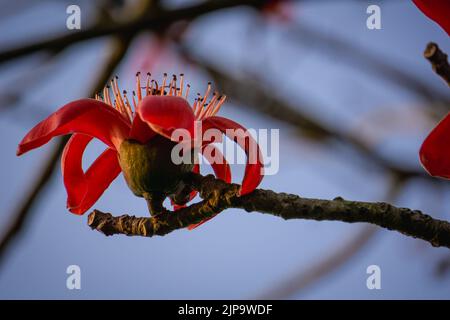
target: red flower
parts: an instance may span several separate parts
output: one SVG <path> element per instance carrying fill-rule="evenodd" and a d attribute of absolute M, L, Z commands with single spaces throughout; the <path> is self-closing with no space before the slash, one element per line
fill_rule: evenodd
<path fill-rule="evenodd" d="M 450 34 L 450 0 L 413 0 L 414 4 L 428 17 L 433 20 L 437 23 L 446 31 L 449 36 Z"/>
<path fill-rule="evenodd" d="M 234 139 L 247 154 L 247 163 L 240 194 L 245 194 L 254 190 L 262 180 L 262 157 L 255 140 L 246 134 L 247 130 L 232 120 L 216 116 L 226 97 L 214 93 L 211 100 L 207 102 L 211 89 L 210 83 L 203 97 L 199 96 L 191 108 L 187 100 L 190 85 L 184 86 L 183 74 L 178 88 L 175 75 L 167 86 L 165 74 L 161 87 L 147 75 L 146 86 L 142 86 L 139 72 L 136 78 L 136 90 L 133 94 L 132 102 L 136 112 L 132 110 L 126 91 L 120 92 L 117 78 L 111 81 L 114 100 L 109 86 L 105 87 L 101 96 L 97 94 L 96 99 L 82 99 L 71 102 L 61 108 L 33 128 L 18 145 L 17 156 L 41 146 L 55 136 L 73 134 L 65 147 L 62 157 L 62 173 L 68 196 L 67 207 L 72 213 L 83 214 L 94 204 L 117 176 L 122 172 L 128 185 L 135 195 L 146 198 L 152 215 L 162 210 L 162 203 L 166 197 L 170 198 L 176 209 L 195 197 L 196 193 L 182 182 L 183 175 L 191 171 L 199 172 L 199 164 L 174 164 L 170 157 L 172 148 L 177 144 L 170 140 L 173 131 L 177 129 L 186 129 L 193 137 L 195 121 L 201 121 L 203 131 L 212 128 L 220 130 L 225 136 L 230 134 L 229 129 L 242 129 L 240 137 Z M 231 181 L 230 167 L 219 150 L 212 145 L 212 141 L 201 140 L 202 147 L 190 151 L 202 153 L 207 146 L 214 149 L 215 157 L 224 161 L 213 162 L 211 165 L 217 177 L 227 182 Z M 85 173 L 82 168 L 82 156 L 88 144 L 95 137 L 106 144 L 107 148 L 92 164 Z M 256 146 L 257 153 L 255 163 L 249 161 L 252 150 L 251 146 Z"/>
<path fill-rule="evenodd" d="M 420 161 L 430 175 L 450 179 L 450 113 L 448 113 L 446 117 L 434 128 L 422 144 L 420 151 Z"/>

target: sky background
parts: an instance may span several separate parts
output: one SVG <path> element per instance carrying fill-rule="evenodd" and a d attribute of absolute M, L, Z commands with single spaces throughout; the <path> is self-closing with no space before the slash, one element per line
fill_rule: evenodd
<path fill-rule="evenodd" d="M 163 237 L 145 238 L 120 236 L 106 237 L 86 226 L 87 216 L 73 215 L 66 210 L 66 194 L 59 172 L 35 208 L 23 234 L 11 247 L 0 268 L 0 298 L 64 299 L 243 299 L 261 296 L 284 280 L 312 266 L 349 243 L 366 225 L 296 220 L 284 221 L 273 216 L 230 209 L 193 231 L 180 230 Z M 264 82 L 273 94 L 290 103 L 297 103 L 322 123 L 344 132 L 352 132 L 367 138 L 380 154 L 408 168 L 419 168 L 418 148 L 437 120 L 429 117 L 423 110 L 430 107 L 421 97 L 362 68 L 345 62 L 329 48 L 316 46 L 309 41 L 293 37 L 288 23 L 263 20 L 249 9 L 236 8 L 211 14 L 194 21 L 186 36 L 185 44 L 199 57 L 235 76 L 246 75 Z M 0 95 L 25 93 L 20 102 L 11 107 L 0 99 L 0 128 L 1 162 L 0 171 L 0 233 L 7 228 L 11 215 L 37 174 L 51 149 L 49 144 L 17 159 L 15 152 L 19 141 L 35 124 L 67 102 L 87 95 L 108 49 L 107 39 L 97 39 L 78 44 L 60 54 L 53 64 L 45 64 L 40 54 L 0 65 Z M 341 38 L 362 47 L 393 65 L 408 71 L 450 97 L 445 84 L 432 71 L 421 52 L 429 41 L 436 41 L 444 51 L 450 52 L 450 43 L 445 32 L 427 18 L 409 1 L 303 1 L 292 5 L 289 10 L 295 22 Z M 299 299 L 377 299 L 450 298 L 450 274 L 436 275 L 437 264 L 450 257 L 449 249 L 432 247 L 427 243 L 379 228 L 367 245 L 339 269 L 288 298 Z M 309 197 L 331 199 L 338 196 L 353 200 L 382 201 L 387 198 L 390 176 L 340 144 L 317 144 L 301 137 L 297 130 L 243 105 L 227 102 L 219 113 L 251 128 L 280 129 L 280 171 L 275 175 L 265 177 L 260 187 Z M 0 19 L 0 50 L 68 31 L 65 27 L 67 1 L 16 1 L 15 7 L 5 10 Z M 437 218 L 450 220 L 450 187 L 423 179 L 415 179 L 408 182 L 394 201 L 396 205 L 422 210 Z M 93 207 L 116 214 L 147 215 L 146 202 L 133 196 L 120 176 Z M 188 66 L 168 47 L 152 65 L 152 74 L 185 73 L 195 92 L 204 90 L 209 78 L 192 66 Z M 124 88 L 133 86 L 132 77 L 155 46 L 154 36 L 141 35 L 134 43 L 117 71 Z M 378 4 L 381 8 L 382 30 L 366 29 L 366 9 L 369 4 Z M 73 263 L 81 267 L 81 290 L 67 290 L 66 285 L 66 268 Z M 373 263 L 381 267 L 381 290 L 368 290 L 366 268 Z M 91 2 L 78 2 L 82 11 L 82 29 L 94 16 Z M 100 142 L 89 146 L 85 159 L 88 164 L 104 149 Z M 233 167 L 234 181 L 241 182 L 243 167 L 237 165 Z M 167 1 L 166 6 L 187 5 L 187 1 Z"/>

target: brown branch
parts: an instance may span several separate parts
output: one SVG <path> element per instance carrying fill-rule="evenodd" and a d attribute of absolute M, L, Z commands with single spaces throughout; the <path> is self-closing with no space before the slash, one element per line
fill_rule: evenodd
<path fill-rule="evenodd" d="M 370 223 L 390 230 L 394 230 L 409 236 L 427 241 L 434 246 L 444 246 L 450 248 L 450 222 L 438 220 L 417 210 L 396 207 L 384 202 L 378 202 L 374 203 L 345 200 L 339 197 L 332 200 L 325 200 L 304 198 L 293 194 L 279 193 L 269 190 L 258 189 L 249 194 L 240 197 L 236 194 L 240 186 L 236 184 L 228 184 L 209 175 L 204 177 L 193 173 L 188 181 L 197 189 L 204 200 L 180 210 L 175 213 L 168 211 L 153 217 L 137 217 L 125 215 L 114 217 L 110 214 L 95 210 L 89 215 L 88 225 L 106 235 L 121 234 L 150 237 L 156 235 L 165 235 L 175 230 L 187 227 L 228 208 L 240 208 L 250 212 L 266 213 L 286 219 L 304 219 L 322 221 L 339 221 L 351 223 L 361 222 Z"/>
<path fill-rule="evenodd" d="M 447 59 L 447 54 L 442 51 L 436 43 L 430 42 L 427 46 L 424 52 L 424 57 L 431 63 L 433 71 L 436 72 L 450 87 L 450 66 Z"/>

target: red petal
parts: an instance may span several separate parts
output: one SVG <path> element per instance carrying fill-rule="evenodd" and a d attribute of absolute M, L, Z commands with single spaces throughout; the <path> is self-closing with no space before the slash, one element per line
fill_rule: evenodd
<path fill-rule="evenodd" d="M 82 133 L 99 139 L 112 148 L 118 148 L 122 140 L 127 137 L 130 126 L 117 110 L 102 102 L 92 99 L 81 99 L 67 104 L 34 127 L 24 138 L 18 146 L 17 156 L 41 146 L 46 143 L 55 136 L 73 133 Z"/>
<path fill-rule="evenodd" d="M 422 144 L 419 154 L 421 163 L 430 175 L 450 179 L 450 113 L 448 113 L 444 119 L 434 128 Z"/>
<path fill-rule="evenodd" d="M 429 18 L 433 20 L 441 26 L 447 33 L 450 37 L 450 1 L 446 0 L 413 0 L 416 6 Z"/>
<path fill-rule="evenodd" d="M 93 138 L 82 134 L 74 134 L 67 143 L 62 154 L 61 163 L 62 174 L 68 197 L 67 200 L 67 207 L 70 208 L 79 206 L 86 194 L 87 190 L 87 184 L 82 166 L 82 158 L 86 147 Z"/>
<path fill-rule="evenodd" d="M 247 163 L 244 177 L 242 182 L 241 195 L 247 194 L 255 189 L 261 181 L 263 177 L 263 170 L 262 155 L 257 143 L 250 134 L 246 134 L 247 130 L 239 124 L 229 119 L 214 116 L 206 118 L 202 123 L 202 130 L 203 132 L 211 128 L 217 129 L 221 131 L 240 145 L 240 146 L 245 152 L 247 156 Z M 231 135 L 226 130 L 228 129 L 242 129 L 235 132 L 235 135 Z"/>
<path fill-rule="evenodd" d="M 232 182 L 231 181 L 231 171 L 230 167 L 225 158 L 218 148 L 212 145 L 207 145 L 202 148 L 203 152 L 205 148 L 213 147 L 213 151 L 211 153 L 216 153 L 212 158 L 209 151 L 203 154 L 208 161 L 211 165 L 215 173 L 216 177 L 223 180 L 228 183 Z M 187 229 L 191 230 L 203 224 L 213 218 L 215 215 L 212 216 L 196 224 L 190 225 Z M 216 158 L 221 158 L 220 163 L 215 163 L 214 160 Z"/>
<path fill-rule="evenodd" d="M 118 163 L 116 151 L 111 149 L 106 150 L 95 160 L 85 174 L 82 168 L 82 159 L 85 149 L 92 138 L 88 136 L 80 134 L 75 134 L 70 139 L 64 150 L 62 158 L 62 173 L 68 196 L 67 202 L 67 206 L 71 212 L 78 214 L 82 214 L 88 210 L 98 199 L 105 190 L 121 171 Z"/>
<path fill-rule="evenodd" d="M 232 182 L 231 181 L 231 170 L 229 165 L 224 156 L 218 148 L 213 145 L 207 145 L 202 147 L 202 153 L 205 157 L 212 167 L 216 177 L 228 183 Z M 212 148 L 210 153 L 204 151 L 208 148 Z M 219 163 L 215 163 L 215 158 L 220 158 Z M 210 154 L 213 153 L 213 155 Z"/>
<path fill-rule="evenodd" d="M 141 118 L 138 113 L 136 113 L 133 122 L 129 137 L 130 138 L 134 139 L 142 143 L 145 143 L 149 141 L 152 137 L 156 135 L 155 131 L 152 130 L 147 123 L 144 122 Z"/>
<path fill-rule="evenodd" d="M 121 168 L 118 162 L 116 150 L 111 149 L 107 149 L 98 157 L 86 172 L 85 176 L 88 187 L 87 193 L 79 207 L 71 208 L 70 211 L 77 214 L 82 214 L 92 207 L 95 203 L 109 186 L 120 173 L 121 172 Z"/>
<path fill-rule="evenodd" d="M 146 122 L 151 128 L 159 134 L 164 136 L 170 139 L 172 132 L 176 129 L 186 129 L 193 137 L 193 131 L 195 118 L 192 109 L 186 100 L 183 98 L 175 96 L 148 96 L 140 102 L 136 112 L 141 116 L 142 120 Z"/>

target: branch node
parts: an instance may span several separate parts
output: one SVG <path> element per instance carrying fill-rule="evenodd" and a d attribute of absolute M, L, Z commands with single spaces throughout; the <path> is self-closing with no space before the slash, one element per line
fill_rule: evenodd
<path fill-rule="evenodd" d="M 435 71 L 441 78 L 445 80 L 450 87 L 450 66 L 447 58 L 447 54 L 442 51 L 436 43 L 430 42 L 427 46 L 424 52 L 424 57 L 431 63 L 433 71 Z"/>

